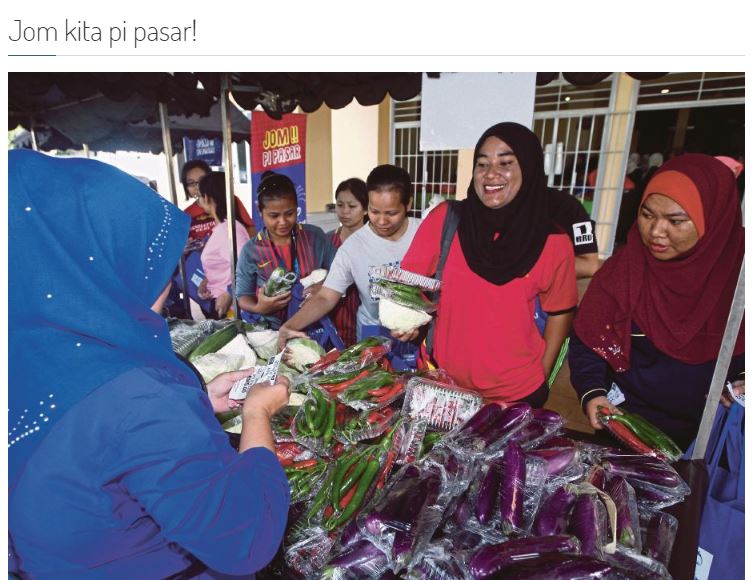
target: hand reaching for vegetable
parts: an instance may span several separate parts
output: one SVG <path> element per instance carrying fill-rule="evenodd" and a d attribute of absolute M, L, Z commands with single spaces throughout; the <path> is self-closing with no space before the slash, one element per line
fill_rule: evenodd
<path fill-rule="evenodd" d="M 419 328 L 416 328 L 404 331 L 396 330 L 391 331 L 391 336 L 397 340 L 401 342 L 409 342 L 414 340 L 418 337 L 419 333 Z"/>
<path fill-rule="evenodd" d="M 727 388 L 724 388 L 720 400 L 720 402 L 726 409 L 730 407 L 734 400 L 731 398 Z M 745 395 L 745 381 L 743 380 L 733 381 L 733 390 L 736 395 Z"/>
<path fill-rule="evenodd" d="M 263 314 L 269 314 L 277 312 L 287 306 L 291 299 L 291 293 L 290 291 L 271 297 L 266 296 L 262 288 L 257 294 L 258 309 L 258 313 Z"/>
<path fill-rule="evenodd" d="M 215 310 L 218 316 L 222 319 L 227 314 L 228 310 L 232 303 L 232 298 L 228 292 L 225 292 L 215 299 Z"/>
<path fill-rule="evenodd" d="M 278 341 L 277 346 L 278 352 L 284 349 L 288 341 L 294 338 L 306 338 L 309 336 L 305 333 L 300 331 L 293 330 L 289 328 L 288 329 L 285 324 L 280 327 L 278 334 Z M 284 354 L 284 360 L 288 357 Z"/>
<path fill-rule="evenodd" d="M 596 430 L 603 429 L 603 426 L 597 417 L 598 413 L 598 406 L 609 408 L 612 413 L 618 414 L 622 414 L 621 410 L 617 407 L 611 404 L 605 396 L 592 398 L 586 405 L 585 414 L 589 421 L 591 426 Z"/>
<path fill-rule="evenodd" d="M 222 413 L 239 407 L 244 403 L 241 401 L 236 401 L 229 399 L 228 395 L 234 383 L 234 382 L 251 375 L 256 368 L 252 367 L 251 368 L 232 372 L 223 373 L 219 375 L 207 384 L 207 391 L 214 413 Z"/>

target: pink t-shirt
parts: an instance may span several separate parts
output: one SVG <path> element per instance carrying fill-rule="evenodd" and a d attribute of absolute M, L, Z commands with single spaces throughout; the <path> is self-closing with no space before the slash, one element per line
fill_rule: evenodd
<path fill-rule="evenodd" d="M 231 270 L 230 251 L 230 245 L 227 221 L 215 226 L 201 254 L 202 267 L 207 279 L 207 287 L 213 298 L 217 298 L 225 292 L 231 283 L 233 274 Z M 248 233 L 242 224 L 236 221 L 237 257 L 243 247 L 249 240 Z"/>
<path fill-rule="evenodd" d="M 554 313 L 574 308 L 578 304 L 573 248 L 567 234 L 553 234 L 549 236 L 539 258 L 529 273 L 500 286 L 490 283 L 473 272 L 467 264 L 456 233 L 453 239 L 442 276 L 443 280 L 438 307 L 433 355 L 438 364 L 460 385 L 477 391 L 489 400 L 506 401 L 520 400 L 535 391 L 546 380 L 541 361 L 546 346 L 534 322 L 535 300 L 538 295 L 544 311 Z M 439 257 L 440 239 L 448 204 L 441 204 L 424 219 L 400 267 L 427 276 L 434 275 Z"/>

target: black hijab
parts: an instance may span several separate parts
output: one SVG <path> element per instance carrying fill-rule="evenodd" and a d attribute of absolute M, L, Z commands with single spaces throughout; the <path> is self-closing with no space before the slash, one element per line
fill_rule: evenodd
<path fill-rule="evenodd" d="M 474 152 L 474 165 L 478 158 L 481 147 L 488 137 L 497 137 L 511 147 L 522 170 L 522 185 L 513 201 L 498 209 L 490 209 L 483 204 L 476 192 L 473 176 L 467 192 L 467 199 L 463 204 L 458 230 L 459 239 L 464 256 L 471 270 L 484 279 L 496 285 L 502 285 L 529 272 L 540 256 L 548 235 L 555 230 L 548 216 L 548 191 L 544 169 L 544 159 L 542 147 L 536 135 L 524 126 L 511 122 L 497 124 L 485 131 L 477 143 Z"/>

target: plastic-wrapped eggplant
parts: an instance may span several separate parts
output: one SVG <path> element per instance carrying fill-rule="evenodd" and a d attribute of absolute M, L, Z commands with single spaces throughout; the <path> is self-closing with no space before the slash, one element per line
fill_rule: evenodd
<path fill-rule="evenodd" d="M 585 481 L 601 491 L 606 491 L 607 485 L 607 480 L 605 470 L 600 466 L 592 466 L 592 467 L 585 477 Z"/>
<path fill-rule="evenodd" d="M 430 469 L 423 473 L 409 502 L 405 504 L 401 514 L 394 521 L 400 524 L 393 540 L 392 559 L 397 560 L 412 551 L 417 532 L 417 523 L 421 517 L 423 512 L 427 507 L 435 504 L 439 498 L 441 487 L 441 476 L 438 470 Z"/>
<path fill-rule="evenodd" d="M 561 448 L 576 447 L 576 444 L 574 440 L 567 437 L 561 436 L 556 436 L 549 439 L 538 446 L 538 449 L 552 449 Z"/>
<path fill-rule="evenodd" d="M 487 525 L 494 515 L 494 509 L 496 500 L 500 487 L 500 482 L 501 468 L 499 463 L 495 461 L 490 463 L 480 485 L 474 508 L 474 512 L 479 522 L 484 525 Z"/>
<path fill-rule="evenodd" d="M 376 537 L 380 535 L 384 524 L 401 518 L 405 510 L 418 501 L 421 502 L 421 496 L 417 494 L 417 490 L 420 486 L 418 480 L 421 473 L 420 469 L 413 464 L 408 466 L 399 473 L 398 478 L 388 491 L 386 495 L 380 502 L 378 510 L 374 510 L 365 517 L 365 527 L 370 534 Z"/>
<path fill-rule="evenodd" d="M 659 562 L 648 557 L 620 547 L 617 552 L 605 556 L 605 561 L 619 569 L 633 580 L 672 580 L 671 576 L 664 565 Z"/>
<path fill-rule="evenodd" d="M 493 577 L 497 577 L 500 572 L 515 562 L 525 559 L 537 558 L 543 554 L 555 552 L 560 553 L 579 554 L 580 548 L 578 540 L 572 536 L 566 535 L 554 535 L 556 536 L 519 538 L 492 545 L 485 546 L 475 552 L 469 562 L 469 571 L 475 580 Z"/>
<path fill-rule="evenodd" d="M 534 533 L 541 536 L 547 536 L 561 534 L 565 532 L 568 526 L 570 513 L 577 498 L 577 495 L 568 490 L 565 486 L 561 486 L 554 491 L 545 501 L 538 513 L 534 522 L 533 529 Z"/>
<path fill-rule="evenodd" d="M 486 404 L 466 422 L 460 430 L 460 433 L 464 434 L 480 436 L 495 423 L 499 420 L 503 410 L 500 405 L 493 403 Z"/>
<path fill-rule="evenodd" d="M 526 467 L 525 454 L 519 445 L 511 441 L 506 447 L 500 461 L 501 469 L 501 475 L 499 491 L 501 524 L 504 532 L 509 532 L 515 529 L 522 529 L 524 525 L 524 490 L 526 483 Z"/>
<path fill-rule="evenodd" d="M 547 473 L 548 477 L 552 477 L 557 476 L 565 472 L 578 461 L 578 450 L 575 446 L 559 449 L 552 448 L 544 449 L 537 449 L 529 452 L 530 454 L 545 460 L 547 464 Z"/>
<path fill-rule="evenodd" d="M 467 494 L 464 494 L 457 502 L 452 512 L 452 516 L 453 522 L 461 528 L 465 527 L 472 515 L 473 509 Z"/>
<path fill-rule="evenodd" d="M 599 556 L 602 552 L 605 530 L 606 515 L 604 506 L 595 494 L 583 493 L 578 496 L 572 510 L 567 531 L 577 537 L 580 541 L 583 554 L 591 556 Z"/>
<path fill-rule="evenodd" d="M 670 558 L 678 527 L 678 520 L 670 514 L 661 511 L 653 512 L 642 518 L 642 520 L 646 520 L 646 532 L 643 550 L 643 553 L 666 566 L 669 564 Z"/>
<path fill-rule="evenodd" d="M 387 569 L 388 561 L 384 552 L 369 540 L 360 540 L 331 559 L 323 572 L 323 578 L 344 577 L 357 578 L 372 577 Z M 337 574 L 337 569 L 343 569 L 347 575 Z"/>
<path fill-rule="evenodd" d="M 516 430 L 523 427 L 531 420 L 532 414 L 532 407 L 527 403 L 522 402 L 513 404 L 504 409 L 500 416 L 482 435 L 488 446 L 506 437 Z"/>
<path fill-rule="evenodd" d="M 629 580 L 631 577 L 601 560 L 589 556 L 557 553 L 549 553 L 536 558 L 517 562 L 501 570 L 495 579 L 502 580 L 540 580 L 545 577 L 549 580 L 596 580 L 600 579 L 619 580 Z M 546 570 L 546 576 L 542 573 Z"/>
<path fill-rule="evenodd" d="M 609 473 L 623 477 L 630 480 L 635 480 L 669 488 L 676 488 L 684 485 L 683 481 L 676 471 L 668 465 L 651 462 L 642 463 L 632 460 L 623 461 L 616 458 L 603 462 L 603 466 Z"/>
<path fill-rule="evenodd" d="M 638 516 L 638 509 L 634 490 L 623 478 L 615 476 L 611 478 L 607 486 L 607 493 L 612 498 L 615 505 L 617 516 L 617 541 L 627 547 L 641 551 L 641 540 Z"/>

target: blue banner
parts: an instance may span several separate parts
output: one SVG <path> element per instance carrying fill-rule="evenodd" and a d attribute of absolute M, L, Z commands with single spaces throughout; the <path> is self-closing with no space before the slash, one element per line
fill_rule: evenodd
<path fill-rule="evenodd" d="M 184 152 L 186 160 L 200 160 L 204 161 L 211 166 L 222 166 L 223 141 L 219 138 L 206 138 L 202 137 L 197 139 L 184 138 Z"/>

